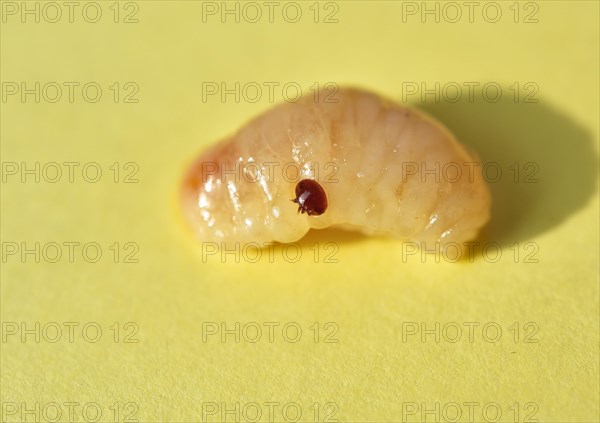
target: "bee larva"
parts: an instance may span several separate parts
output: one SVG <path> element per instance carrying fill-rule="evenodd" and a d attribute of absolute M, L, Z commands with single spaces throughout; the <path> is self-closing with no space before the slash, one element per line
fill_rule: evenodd
<path fill-rule="evenodd" d="M 474 160 L 445 127 L 424 113 L 398 105 L 365 91 L 345 88 L 332 95 L 319 95 L 319 102 L 311 97 L 298 102 L 281 104 L 253 120 L 236 133 L 202 154 L 193 164 L 184 179 L 182 190 L 183 211 L 200 241 L 263 243 L 275 241 L 285 243 L 297 241 L 312 228 L 321 229 L 333 226 L 375 235 L 385 235 L 427 244 L 469 241 L 490 218 L 490 194 Z"/>

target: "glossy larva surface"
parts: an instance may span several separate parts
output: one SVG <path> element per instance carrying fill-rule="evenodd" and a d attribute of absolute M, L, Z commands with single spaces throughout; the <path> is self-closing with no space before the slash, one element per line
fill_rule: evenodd
<path fill-rule="evenodd" d="M 443 126 L 421 112 L 395 104 L 366 91 L 347 89 L 328 96 L 322 95 L 317 103 L 312 96 L 298 102 L 279 105 L 245 125 L 234 135 L 201 154 L 188 171 L 183 181 L 181 198 L 184 213 L 199 240 L 219 242 L 294 242 L 303 237 L 311 228 L 322 229 L 332 226 L 426 243 L 464 242 L 474 238 L 490 217 L 490 195 L 476 162 Z M 315 180 L 325 191 L 328 205 L 326 211 L 319 215 L 299 214 L 293 200 L 298 182 L 304 179 Z"/>

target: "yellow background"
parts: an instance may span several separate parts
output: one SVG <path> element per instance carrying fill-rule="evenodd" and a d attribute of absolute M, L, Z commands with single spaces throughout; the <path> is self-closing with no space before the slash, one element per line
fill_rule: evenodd
<path fill-rule="evenodd" d="M 86 342 L 77 330 L 72 344 L 65 333 L 57 343 L 6 334 L 1 346 L 1 401 L 31 408 L 53 402 L 98 403 L 103 410 L 102 421 L 114 421 L 111 405 L 118 402 L 124 420 L 126 402 L 136 403 L 138 421 L 202 421 L 202 403 L 280 403 L 300 403 L 304 421 L 314 420 L 313 403 L 318 403 L 324 421 L 326 403 L 334 403 L 338 421 L 363 422 L 403 421 L 403 404 L 415 403 L 426 408 L 471 402 L 479 404 L 473 421 L 482 421 L 481 406 L 495 401 L 503 410 L 501 421 L 523 421 L 533 409 L 539 422 L 590 422 L 599 420 L 598 250 L 598 3 L 594 1 L 537 1 L 536 23 L 521 22 L 536 8 L 520 2 L 519 23 L 514 22 L 513 2 L 499 2 L 503 15 L 497 23 L 485 22 L 479 5 L 470 23 L 464 5 L 462 19 L 454 24 L 431 16 L 403 15 L 403 2 L 338 2 L 335 23 L 321 22 L 334 8 L 321 2 L 318 24 L 310 2 L 299 3 L 304 15 L 297 24 L 284 21 L 279 4 L 272 24 L 266 15 L 257 23 L 204 15 L 202 1 L 138 1 L 137 23 L 114 23 L 113 2 L 100 2 L 103 14 L 96 24 L 82 19 L 80 2 L 71 24 L 66 16 L 56 24 L 4 14 L 1 32 L 1 78 L 3 83 L 96 82 L 104 89 L 100 101 L 88 104 L 77 92 L 73 104 L 64 97 L 56 103 L 9 96 L 1 104 L 2 162 L 33 163 L 97 162 L 104 172 L 100 183 L 86 183 L 77 172 L 75 182 L 39 183 L 6 174 L 2 187 L 2 239 L 3 243 L 98 242 L 104 254 L 97 263 L 62 258 L 57 264 L 9 255 L 2 262 L 1 321 L 28 325 L 69 322 L 98 324 L 104 332 L 99 343 Z M 402 102 L 403 84 L 496 83 L 502 87 L 502 98 L 493 104 L 476 91 L 474 100 L 410 96 L 408 101 L 434 114 L 486 162 L 497 162 L 504 171 L 500 181 L 491 185 L 494 217 L 482 240 L 499 244 L 503 256 L 495 262 L 478 254 L 472 262 L 449 263 L 414 254 L 403 260 L 403 246 L 395 241 L 355 236 L 333 231 L 311 235 L 300 244 L 302 259 L 291 264 L 277 248 L 272 264 L 265 256 L 257 263 L 214 255 L 205 260 L 182 224 L 175 198 L 182 172 L 197 153 L 273 105 L 264 93 L 257 103 L 214 96 L 202 101 L 202 83 L 298 83 L 306 96 L 314 83 L 361 86 Z M 296 322 L 303 331 L 299 343 L 285 342 L 279 329 L 272 344 L 265 335 L 256 343 L 202 336 L 205 322 L 245 325 L 250 322 Z M 110 165 L 136 162 L 138 183 L 114 183 Z M 113 102 L 113 83 L 139 85 L 138 103 Z M 440 342 L 402 331 L 412 324 L 440 325 Z M 514 100 L 514 84 L 536 83 L 538 103 L 524 103 L 525 90 Z M 491 322 L 504 330 L 498 342 L 485 341 L 480 329 Z M 138 244 L 137 263 L 123 263 L 124 243 Z M 525 163 L 538 164 L 537 183 L 525 184 Z M 137 325 L 136 343 L 123 343 L 127 322 Z M 324 263 L 326 242 L 336 242 L 335 263 Z M 453 323 L 465 329 L 457 343 L 447 341 L 454 335 Z M 111 247 L 117 241 L 121 247 L 120 263 L 114 263 Z M 465 321 L 479 324 L 471 343 Z M 337 327 L 336 343 L 324 343 L 324 336 Z M 509 166 L 516 161 L 521 171 L 517 184 Z M 119 21 L 134 9 L 121 3 Z M 110 328 L 116 321 L 121 329 L 117 343 Z M 313 340 L 315 321 L 320 326 L 319 343 Z M 525 256 L 535 250 L 536 263 L 526 263 Z M 3 416 L 8 422 L 20 419 L 21 413 Z M 534 343 L 522 342 L 535 328 Z M 276 90 L 274 104 L 282 101 L 281 91 Z M 514 323 L 521 329 L 515 342 Z"/>

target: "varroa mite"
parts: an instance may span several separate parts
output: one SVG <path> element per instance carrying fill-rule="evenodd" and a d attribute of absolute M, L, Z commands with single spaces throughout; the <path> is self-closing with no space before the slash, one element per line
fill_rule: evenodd
<path fill-rule="evenodd" d="M 292 199 L 291 201 L 298 204 L 298 213 L 305 213 L 310 216 L 317 216 L 323 214 L 326 210 L 328 205 L 326 193 L 319 183 L 310 179 L 300 180 L 296 186 L 295 191 L 296 198 Z"/>

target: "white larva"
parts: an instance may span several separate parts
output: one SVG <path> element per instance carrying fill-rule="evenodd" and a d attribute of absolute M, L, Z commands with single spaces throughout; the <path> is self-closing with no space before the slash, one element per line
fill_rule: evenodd
<path fill-rule="evenodd" d="M 439 122 L 421 112 L 403 107 L 361 90 L 345 89 L 331 95 L 321 94 L 318 102 L 312 98 L 277 106 L 250 122 L 237 133 L 204 153 L 195 161 L 186 175 L 182 187 L 182 206 L 191 227 L 201 241 L 255 243 L 260 245 L 274 241 L 287 243 L 299 240 L 312 228 L 321 229 L 333 226 L 360 231 L 367 234 L 385 235 L 426 244 L 469 241 L 490 218 L 490 195 L 475 160 Z M 326 193 L 328 208 L 319 216 L 298 213 L 298 204 L 292 203 L 297 183 L 305 178 L 317 181 Z"/>

